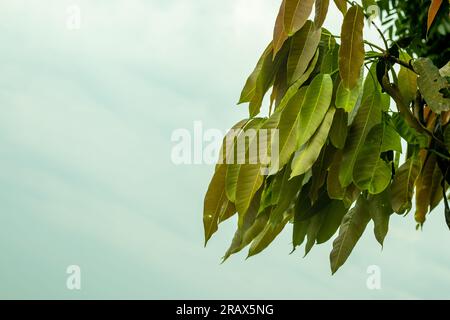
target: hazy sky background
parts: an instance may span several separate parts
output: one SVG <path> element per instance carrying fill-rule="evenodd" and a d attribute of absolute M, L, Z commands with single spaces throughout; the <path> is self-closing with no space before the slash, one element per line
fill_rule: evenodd
<path fill-rule="evenodd" d="M 406 218 L 395 216 L 383 252 L 375 240 L 370 226 L 346 265 L 334 277 L 330 276 L 329 257 L 331 243 L 318 247 L 304 260 L 300 251 L 290 256 L 291 225 L 264 254 L 245 261 L 245 252 L 221 266 L 220 261 L 234 234 L 234 220 L 226 223 L 207 248 L 203 248 L 202 212 L 203 198 L 213 170 L 212 165 L 176 166 L 171 163 L 171 133 L 178 128 L 192 129 L 194 120 L 201 120 L 205 128 L 227 129 L 246 115 L 246 107 L 235 107 L 242 85 L 272 35 L 272 28 L 279 4 L 279 0 L 147 0 L 72 0 L 2 0 L 0 4 L 0 253 L 0 298 L 156 298 L 209 299 L 400 298 L 450 298 L 450 256 L 447 248 L 450 238 L 441 209 L 434 212 L 422 232 L 416 232 L 412 215 Z M 66 287 L 66 267 L 79 264 L 82 271 L 82 291 L 69 291 Z M 382 291 L 371 291 L 366 288 L 367 268 L 370 264 L 380 266 L 382 273 Z M 81 8 L 81 30 L 66 29 L 67 7 L 74 4 Z M 333 7 L 326 26 L 338 34 L 341 14 Z"/>

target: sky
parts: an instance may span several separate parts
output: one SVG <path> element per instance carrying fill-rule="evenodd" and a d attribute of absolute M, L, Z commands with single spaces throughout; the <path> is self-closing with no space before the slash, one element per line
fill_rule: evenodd
<path fill-rule="evenodd" d="M 172 133 L 178 129 L 193 130 L 194 121 L 200 121 L 205 128 L 225 130 L 246 116 L 246 108 L 236 105 L 241 88 L 270 39 L 279 4 L 279 0 L 95 0 L 3 0 L 0 4 L 0 208 L 0 299 L 375 299 L 450 299 L 449 251 L 441 244 L 450 242 L 441 207 L 431 214 L 423 232 L 415 231 L 414 217 L 393 217 L 384 250 L 376 243 L 370 226 L 345 266 L 332 277 L 329 266 L 330 242 L 316 248 L 305 259 L 300 252 L 290 255 L 291 226 L 261 255 L 245 261 L 246 252 L 235 256 L 221 266 L 220 261 L 234 234 L 235 220 L 226 222 L 207 247 L 203 248 L 202 209 L 204 196 L 214 169 L 212 165 L 175 165 L 171 159 Z M 81 290 L 68 290 L 66 267 L 77 264 L 81 270 Z M 368 267 L 377 265 L 381 273 L 381 290 L 371 290 L 367 287 Z M 325 26 L 339 34 L 341 14 L 333 7 Z M 80 10 L 80 29 L 69 28 L 74 7 Z M 367 28 L 367 37 L 379 43 L 372 29 Z"/>

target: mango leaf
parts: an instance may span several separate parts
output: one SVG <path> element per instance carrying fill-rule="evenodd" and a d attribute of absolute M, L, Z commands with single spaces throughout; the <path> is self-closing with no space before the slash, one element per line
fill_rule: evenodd
<path fill-rule="evenodd" d="M 348 130 L 348 114 L 342 109 L 337 109 L 334 118 L 329 137 L 332 145 L 338 149 L 343 149 L 347 138 Z"/>
<path fill-rule="evenodd" d="M 308 20 L 299 32 L 296 33 L 292 38 L 290 51 L 288 59 L 287 68 L 288 83 L 291 84 L 295 82 L 304 74 L 316 52 L 321 36 L 321 30 L 316 29 L 314 23 Z"/>
<path fill-rule="evenodd" d="M 319 55 L 319 51 L 316 51 L 316 52 L 305 73 L 293 84 L 289 87 L 277 108 L 277 111 L 280 112 L 284 109 L 289 102 L 297 93 L 299 89 L 309 78 L 312 72 L 313 72 L 318 60 Z"/>
<path fill-rule="evenodd" d="M 441 183 L 443 179 L 443 175 L 441 170 L 440 170 L 439 166 L 436 166 L 433 173 L 433 177 L 431 189 L 430 209 L 430 213 L 432 211 L 439 205 L 443 198 L 442 186 Z"/>
<path fill-rule="evenodd" d="M 316 28 L 320 28 L 323 24 L 327 15 L 329 6 L 329 0 L 316 0 L 315 7 L 315 18 L 314 23 L 315 21 Z"/>
<path fill-rule="evenodd" d="M 273 52 L 273 45 L 271 51 L 265 55 L 263 59 L 261 68 L 258 74 L 256 81 L 254 93 L 249 105 L 249 111 L 250 117 L 254 117 L 259 114 L 262 103 L 265 95 L 269 89 L 273 84 L 277 73 L 280 69 L 282 65 L 285 65 L 287 57 L 288 51 L 288 43 L 278 52 L 274 58 L 270 52 Z"/>
<path fill-rule="evenodd" d="M 339 178 L 339 174 L 341 166 L 342 160 L 342 152 L 340 149 L 335 155 L 327 176 L 327 190 L 328 194 L 331 199 L 339 200 L 343 200 L 346 192 L 346 188 L 341 185 Z"/>
<path fill-rule="evenodd" d="M 342 13 L 345 17 L 345 15 L 347 12 L 347 4 L 346 0 L 334 0 L 335 3 L 337 7 Z"/>
<path fill-rule="evenodd" d="M 248 257 L 251 257 L 261 252 L 271 244 L 275 238 L 279 235 L 286 225 L 293 217 L 293 211 L 287 211 L 279 218 L 275 219 L 271 217 L 261 233 L 254 239 L 251 245 L 249 250 Z"/>
<path fill-rule="evenodd" d="M 352 183 L 353 173 L 357 157 L 365 141 L 368 134 L 373 127 L 381 122 L 380 95 L 377 91 L 373 91 L 371 95 L 365 97 L 361 105 L 350 129 L 344 149 L 343 154 L 343 160 L 341 166 L 339 177 L 340 182 L 343 187 L 346 187 Z"/>
<path fill-rule="evenodd" d="M 239 171 L 238 180 L 236 188 L 236 201 L 235 205 L 239 215 L 239 225 L 242 225 L 245 216 L 252 200 L 254 196 L 263 184 L 264 178 L 262 175 L 262 170 L 265 166 L 260 160 L 256 164 L 252 163 L 248 163 L 242 164 Z M 259 139 L 251 142 L 256 145 L 250 145 L 249 148 L 253 148 L 254 150 L 258 150 L 258 155 L 266 155 L 270 158 L 271 152 L 270 147 L 272 142 L 264 143 L 258 143 Z M 261 129 L 270 130 L 275 129 L 278 125 L 280 117 L 279 114 L 275 113 L 265 122 Z"/>
<path fill-rule="evenodd" d="M 396 152 L 402 153 L 402 147 L 400 135 L 395 131 L 393 127 L 389 125 L 384 125 L 382 144 L 381 148 L 381 152 L 394 151 L 398 151 Z"/>
<path fill-rule="evenodd" d="M 297 221 L 294 217 L 293 236 L 293 247 L 292 254 L 296 249 L 297 247 L 301 246 L 304 242 L 306 238 L 310 221 L 311 220 L 303 221 Z"/>
<path fill-rule="evenodd" d="M 314 78 L 314 79 L 309 86 L 302 104 L 300 118 L 298 124 L 298 146 L 305 144 L 310 139 L 322 122 L 326 113 L 330 106 L 333 89 L 332 78 L 328 75 L 321 74 Z"/>
<path fill-rule="evenodd" d="M 257 80 L 260 74 L 265 60 L 267 56 L 271 56 L 273 52 L 272 42 L 265 50 L 259 60 L 254 70 L 248 78 L 244 87 L 241 94 L 238 104 L 246 103 L 251 101 L 255 94 L 256 90 L 256 86 Z"/>
<path fill-rule="evenodd" d="M 284 23 L 285 29 L 288 36 L 291 36 L 301 29 L 306 22 L 310 15 L 312 11 L 313 3 L 314 5 L 314 0 L 285 0 Z"/>
<path fill-rule="evenodd" d="M 371 218 L 369 212 L 369 206 L 366 199 L 362 196 L 360 196 L 354 208 L 349 211 L 343 218 L 338 237 L 335 240 L 333 244 L 333 249 L 330 255 L 331 270 L 333 274 L 345 263 L 353 250 L 356 244 L 363 234 Z"/>
<path fill-rule="evenodd" d="M 284 109 L 281 114 L 279 126 L 279 150 L 280 154 L 279 161 L 279 168 L 283 167 L 290 159 L 293 153 L 295 152 L 297 144 L 298 129 L 297 129 L 302 106 L 303 108 L 305 98 L 307 91 L 307 87 L 302 87 L 297 93 L 290 101 Z"/>
<path fill-rule="evenodd" d="M 416 207 L 415 218 L 416 222 L 422 225 L 424 224 L 426 219 L 426 215 L 429 210 L 432 197 L 433 175 L 437 163 L 435 154 L 430 154 L 427 158 L 427 151 L 423 151 L 424 160 L 426 161 L 420 174 L 416 182 Z"/>
<path fill-rule="evenodd" d="M 322 123 L 317 131 L 311 139 L 302 150 L 298 152 L 294 159 L 292 163 L 292 171 L 291 178 L 301 175 L 305 173 L 312 168 L 319 156 L 321 151 L 327 140 L 328 136 L 333 120 L 335 112 L 335 108 L 333 107 L 328 110 Z"/>
<path fill-rule="evenodd" d="M 419 58 L 412 63 L 415 70 L 419 75 L 418 81 L 418 86 L 421 93 L 428 105 L 435 113 L 439 113 L 450 110 L 450 98 L 446 98 L 443 93 L 446 90 L 450 90 L 450 84 L 445 78 L 441 76 L 438 68 L 434 65 L 430 59 L 426 58 Z"/>
<path fill-rule="evenodd" d="M 391 191 L 392 197 L 391 201 L 392 207 L 395 212 L 399 214 L 403 214 L 410 211 L 412 207 L 412 200 L 414 189 L 415 183 L 420 173 L 422 166 L 420 159 L 416 156 L 412 156 L 400 167 L 395 176 L 392 184 Z"/>
<path fill-rule="evenodd" d="M 226 181 L 225 186 L 226 190 L 226 194 L 229 200 L 234 203 L 236 200 L 236 189 L 238 178 L 239 172 L 242 164 L 249 158 L 248 149 L 249 145 L 257 138 L 257 132 L 264 123 L 265 119 L 261 118 L 254 118 L 249 121 L 245 126 L 241 132 L 236 136 L 237 144 L 230 148 L 235 150 L 230 150 L 232 154 L 228 154 L 227 161 L 228 164 L 226 174 Z M 246 141 L 248 137 L 249 142 L 247 145 Z M 249 134 L 249 132 L 256 133 L 254 134 Z"/>
<path fill-rule="evenodd" d="M 427 28 L 427 32 L 429 31 L 441 6 L 443 2 L 443 0 L 432 0 L 431 4 L 429 8 L 428 15 Z"/>
<path fill-rule="evenodd" d="M 348 211 L 343 202 L 342 201 L 334 200 L 323 210 L 325 217 L 320 229 L 317 235 L 317 244 L 325 243 L 335 235 L 341 224 L 343 218 Z"/>
<path fill-rule="evenodd" d="M 320 192 L 325 184 L 326 183 L 327 175 L 329 169 L 334 160 L 334 156 L 337 150 L 330 144 L 328 144 L 323 147 L 318 159 L 314 164 L 312 168 L 308 173 L 311 173 L 311 186 L 309 192 L 309 197 L 312 204 L 316 203 L 319 197 Z"/>
<path fill-rule="evenodd" d="M 219 159 L 215 170 L 217 170 L 220 166 L 231 163 L 234 161 L 236 155 L 235 150 L 235 138 L 240 134 L 242 130 L 252 119 L 243 119 L 234 125 L 227 133 L 223 140 L 221 148 L 219 154 Z"/>
<path fill-rule="evenodd" d="M 404 99 L 405 104 L 408 105 L 415 99 L 417 90 L 417 74 L 412 71 L 406 67 L 400 66 L 400 70 L 398 76 L 398 86 L 401 94 Z M 400 59 L 408 62 L 412 59 L 406 52 L 402 51 L 400 54 Z"/>
<path fill-rule="evenodd" d="M 285 21 L 285 10 L 286 0 L 283 0 L 279 10 L 274 29 L 273 42 L 273 57 L 277 56 L 276 55 L 280 50 L 283 46 L 283 45 L 288 38 L 285 28 L 284 19 Z"/>
<path fill-rule="evenodd" d="M 391 201 L 391 191 L 389 186 L 385 191 L 377 195 L 370 195 L 368 198 L 369 212 L 371 217 L 374 222 L 374 231 L 375 237 L 382 247 L 384 245 L 384 241 L 388 232 L 389 228 L 389 224 L 390 216 L 394 213 L 390 205 Z"/>
<path fill-rule="evenodd" d="M 361 147 L 356 160 L 353 172 L 353 181 L 358 188 L 362 190 L 367 190 L 371 194 L 378 194 L 384 191 L 391 181 L 392 169 L 381 157 L 382 147 L 384 132 L 384 124 L 379 124 L 371 130 L 363 146 Z"/>
<path fill-rule="evenodd" d="M 400 113 L 394 113 L 390 119 L 389 125 L 393 127 L 401 137 L 411 145 L 418 145 L 424 148 L 428 145 L 428 138 L 425 136 L 419 133 L 413 128 L 408 125 L 406 121 Z"/>
<path fill-rule="evenodd" d="M 231 244 L 229 248 L 225 254 L 222 262 L 225 262 L 231 255 L 239 252 L 251 243 L 256 236 L 263 230 L 269 218 L 270 214 L 270 207 L 261 214 L 258 215 L 258 211 L 260 204 L 260 194 L 257 194 L 253 200 L 251 205 L 242 225 L 238 229 L 235 234 Z"/>
<path fill-rule="evenodd" d="M 322 60 L 322 63 L 320 69 L 320 73 L 327 74 L 331 74 L 335 73 L 338 69 L 338 62 L 339 52 L 340 46 L 336 44 L 334 38 L 329 38 L 332 39 L 330 44 L 328 45 L 330 46 L 328 50 L 324 56 Z"/>
<path fill-rule="evenodd" d="M 356 105 L 360 96 L 361 90 L 361 86 L 357 85 L 352 89 L 346 89 L 341 82 L 338 87 L 336 95 L 336 100 L 335 102 L 336 108 L 340 108 L 346 111 L 347 112 L 352 112 L 352 111 Z"/>
<path fill-rule="evenodd" d="M 226 166 L 222 164 L 215 173 L 209 186 L 205 197 L 203 217 L 205 238 L 205 246 L 214 233 L 218 230 L 218 225 L 220 216 L 225 215 L 229 215 L 235 212 L 235 207 L 227 198 L 225 192 L 225 182 Z"/>
<path fill-rule="evenodd" d="M 357 84 L 360 77 L 361 68 L 364 62 L 365 53 L 364 52 L 363 34 L 364 22 L 364 14 L 361 7 L 355 5 L 350 8 L 346 14 L 342 25 L 341 36 L 341 45 L 339 55 L 339 68 L 343 86 L 348 89 L 353 89 Z"/>
<path fill-rule="evenodd" d="M 326 212 L 322 211 L 313 217 L 312 217 L 308 227 L 307 234 L 307 242 L 305 246 L 305 252 L 304 256 L 306 257 L 311 250 L 315 244 L 317 239 L 318 234 L 324 222 L 326 217 Z"/>

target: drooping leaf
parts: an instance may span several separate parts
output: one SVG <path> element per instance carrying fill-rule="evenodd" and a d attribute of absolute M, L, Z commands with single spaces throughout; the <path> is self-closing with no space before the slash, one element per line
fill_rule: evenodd
<path fill-rule="evenodd" d="M 229 248 L 225 254 L 223 258 L 223 262 L 227 260 L 231 255 L 239 252 L 252 242 L 251 241 L 262 231 L 266 224 L 269 218 L 270 212 L 270 208 L 261 214 L 258 214 L 258 210 L 260 205 L 260 196 L 258 193 L 253 200 L 248 212 L 242 224 L 238 229 L 235 234 L 231 244 Z"/>
<path fill-rule="evenodd" d="M 310 170 L 318 158 L 321 151 L 327 140 L 328 134 L 330 130 L 333 120 L 335 112 L 335 108 L 331 107 L 327 112 L 322 123 L 315 134 L 302 150 L 298 152 L 294 159 L 292 163 L 292 171 L 291 178 L 297 176 L 301 175 L 305 173 Z"/>
<path fill-rule="evenodd" d="M 415 99 L 417 90 L 417 74 L 412 71 L 404 66 L 400 66 L 400 70 L 398 76 L 398 86 L 401 94 L 404 99 L 405 104 L 408 105 Z M 404 61 L 408 62 L 412 59 L 406 52 L 402 51 L 400 54 L 400 59 Z"/>
<path fill-rule="evenodd" d="M 323 24 L 327 15 L 329 6 L 329 0 L 316 0 L 315 5 L 315 20 L 314 20 L 316 28 L 320 28 Z"/>
<path fill-rule="evenodd" d="M 365 97 L 361 105 L 350 129 L 344 149 L 343 154 L 343 160 L 341 166 L 339 177 L 342 186 L 345 187 L 352 183 L 353 173 L 354 168 L 357 157 L 361 149 L 370 130 L 376 125 L 381 122 L 380 95 L 377 91 L 373 91 L 371 95 Z"/>
<path fill-rule="evenodd" d="M 330 43 L 327 51 L 324 55 L 321 66 L 320 67 L 320 73 L 327 74 L 335 74 L 338 69 L 338 62 L 339 52 L 340 46 L 336 44 L 334 38 L 330 36 Z"/>
<path fill-rule="evenodd" d="M 306 71 L 295 83 L 290 86 L 281 101 L 277 108 L 277 111 L 280 112 L 284 109 L 289 102 L 297 93 L 299 89 L 309 78 L 311 74 L 316 66 L 318 60 L 319 54 L 318 50 L 316 52 Z"/>
<path fill-rule="evenodd" d="M 345 17 L 345 15 L 347 12 L 347 4 L 346 0 L 334 0 L 335 3 L 337 7 L 342 13 Z"/>
<path fill-rule="evenodd" d="M 218 225 L 220 216 L 225 215 L 229 215 L 236 210 L 233 204 L 227 199 L 225 191 L 225 182 L 226 166 L 222 164 L 215 173 L 209 186 L 204 201 L 204 211 L 203 216 L 205 239 L 205 245 L 216 231 L 218 230 Z"/>
<path fill-rule="evenodd" d="M 343 200 L 346 192 L 346 188 L 341 185 L 339 178 L 339 174 L 341 166 L 342 160 L 342 152 L 340 149 L 335 155 L 327 176 L 327 190 L 328 194 L 331 199 L 339 200 Z"/>
<path fill-rule="evenodd" d="M 254 96 L 256 92 L 256 88 L 257 80 L 260 74 L 263 67 L 264 62 L 267 56 L 271 56 L 273 52 L 272 42 L 265 50 L 259 60 L 254 70 L 251 74 L 247 80 L 245 85 L 242 91 L 238 104 L 246 103 L 251 101 Z"/>
<path fill-rule="evenodd" d="M 385 125 L 379 124 L 370 131 L 364 144 L 360 149 L 357 156 L 353 172 L 353 181 L 358 188 L 362 190 L 367 190 L 371 194 L 378 194 L 384 191 L 391 181 L 392 169 L 381 157 L 384 132 Z"/>
<path fill-rule="evenodd" d="M 312 217 L 308 227 L 307 234 L 307 242 L 305 246 L 305 256 L 304 254 L 305 258 L 311 250 L 315 244 L 317 239 L 318 234 L 323 224 L 326 217 L 326 213 L 322 211 L 313 217 Z"/>
<path fill-rule="evenodd" d="M 367 200 L 361 196 L 358 200 L 355 207 L 348 212 L 344 217 L 341 224 L 339 234 L 333 244 L 333 249 L 330 255 L 330 260 L 332 273 L 334 274 L 347 260 L 364 231 L 371 218 L 369 212 Z"/>
<path fill-rule="evenodd" d="M 280 154 L 279 159 L 279 167 L 283 167 L 289 160 L 296 149 L 297 144 L 298 128 L 297 130 L 299 119 L 307 91 L 307 87 L 302 87 L 297 93 L 290 101 L 284 109 L 281 114 L 279 126 L 279 150 Z"/>
<path fill-rule="evenodd" d="M 273 45 L 272 48 L 263 58 L 262 65 L 257 77 L 253 96 L 250 102 L 249 107 L 249 111 L 250 117 L 254 117 L 259 114 L 260 110 L 264 97 L 269 89 L 273 85 L 277 72 L 280 70 L 281 66 L 286 64 L 288 51 L 288 41 L 277 54 L 274 58 L 270 52 L 273 52 Z"/>
<path fill-rule="evenodd" d="M 314 5 L 314 0 L 285 0 L 284 22 L 286 33 L 291 36 L 303 27 L 310 15 L 312 11 L 313 3 Z"/>
<path fill-rule="evenodd" d="M 288 83 L 291 84 L 295 82 L 304 74 L 316 52 L 321 36 L 321 31 L 315 27 L 314 23 L 308 20 L 299 32 L 297 32 L 292 38 L 290 51 L 288 59 L 287 67 Z"/>
<path fill-rule="evenodd" d="M 236 208 L 239 214 L 239 221 L 241 225 L 254 196 L 261 186 L 264 180 L 262 169 L 266 166 L 260 159 L 256 164 L 248 162 L 242 165 L 239 171 L 238 180 L 236 188 Z M 253 141 L 249 148 L 253 148 L 253 150 L 257 150 L 260 158 L 263 154 L 270 158 L 271 154 L 271 141 L 267 141 L 267 143 L 259 143 L 260 139 L 258 139 Z M 278 125 L 280 119 L 279 114 L 275 113 L 270 118 L 266 120 L 261 129 L 268 130 L 275 129 Z"/>
<path fill-rule="evenodd" d="M 329 137 L 332 145 L 338 149 L 343 149 L 347 138 L 348 130 L 348 114 L 342 109 L 337 109 L 334 118 Z"/>
<path fill-rule="evenodd" d="M 432 194 L 431 194 L 433 183 L 433 176 L 436 165 L 436 157 L 433 153 L 427 156 L 427 150 L 421 151 L 422 155 L 422 161 L 425 161 L 423 168 L 416 182 L 416 207 L 415 218 L 416 222 L 422 225 L 424 224 L 426 219 L 426 215 L 429 211 Z"/>
<path fill-rule="evenodd" d="M 343 202 L 342 201 L 334 200 L 323 210 L 325 217 L 320 229 L 317 235 L 317 244 L 321 244 L 326 242 L 334 236 L 339 228 L 341 224 L 343 218 L 348 211 Z"/>
<path fill-rule="evenodd" d="M 339 55 L 339 68 L 343 86 L 348 89 L 353 89 L 357 84 L 360 77 L 361 68 L 364 62 L 365 53 L 364 52 L 363 33 L 364 23 L 364 14 L 361 7 L 357 5 L 355 5 L 348 10 L 345 16 L 341 32 L 341 45 Z"/>
<path fill-rule="evenodd" d="M 332 78 L 328 75 L 321 74 L 314 78 L 314 79 L 309 86 L 302 104 L 300 118 L 298 124 L 298 146 L 305 144 L 310 139 L 322 122 L 326 113 L 330 106 L 333 89 Z"/>
<path fill-rule="evenodd" d="M 441 202 L 443 198 L 443 195 L 441 183 L 443 180 L 443 176 L 442 172 L 439 167 L 440 166 L 435 166 L 434 173 L 433 171 L 433 176 L 431 190 L 430 208 L 430 212 L 434 210 Z"/>
<path fill-rule="evenodd" d="M 428 138 L 418 132 L 413 128 L 408 125 L 406 121 L 400 113 L 394 113 L 390 119 L 389 124 L 396 130 L 398 134 L 410 144 L 413 145 L 418 145 L 425 148 L 428 143 Z"/>
<path fill-rule="evenodd" d="M 432 25 L 441 6 L 443 2 L 443 0 L 432 0 L 431 4 L 429 8 L 428 15 L 427 28 L 427 32 L 429 31 Z"/>
<path fill-rule="evenodd" d="M 331 144 L 328 144 L 323 147 L 318 159 L 314 164 L 312 168 L 308 173 L 312 174 L 311 181 L 311 186 L 309 190 L 309 197 L 312 204 L 315 204 L 318 200 L 320 193 L 323 189 L 322 187 L 325 185 L 328 171 L 333 161 L 336 150 Z"/>
<path fill-rule="evenodd" d="M 338 87 L 336 95 L 336 100 L 335 102 L 336 108 L 340 108 L 346 111 L 347 112 L 352 112 L 357 103 L 360 96 L 361 90 L 361 86 L 357 85 L 352 89 L 346 89 L 341 82 Z"/>
<path fill-rule="evenodd" d="M 395 131 L 393 127 L 389 125 L 384 125 L 382 144 L 381 148 L 381 152 L 394 151 L 398 151 L 396 152 L 402 153 L 402 147 L 400 135 Z"/>
<path fill-rule="evenodd" d="M 419 89 L 421 93 L 428 105 L 435 113 L 439 113 L 450 110 L 450 98 L 444 96 L 444 91 L 450 89 L 450 83 L 445 78 L 441 76 L 438 68 L 434 65 L 430 59 L 426 58 L 418 58 L 413 63 L 414 70 L 420 75 L 417 81 Z"/>
<path fill-rule="evenodd" d="M 236 136 L 236 140 L 237 144 L 232 148 L 235 150 L 230 150 L 233 154 L 228 155 L 227 162 L 228 164 L 226 174 L 226 181 L 225 186 L 226 190 L 226 194 L 229 200 L 234 203 L 236 200 L 236 189 L 238 178 L 239 172 L 241 167 L 246 161 L 249 157 L 249 152 L 248 148 L 250 144 L 252 144 L 255 139 L 257 139 L 257 133 L 259 129 L 264 123 L 265 119 L 261 118 L 254 118 L 249 121 L 245 126 L 241 132 Z"/>
<path fill-rule="evenodd" d="M 384 241 L 387 235 L 389 228 L 389 223 L 390 217 L 393 213 L 391 205 L 391 191 L 389 186 L 385 191 L 377 195 L 370 195 L 368 199 L 369 210 L 371 218 L 374 222 L 374 231 L 375 237 L 382 247 L 384 245 Z"/>
<path fill-rule="evenodd" d="M 395 176 L 392 184 L 391 191 L 392 197 L 391 201 L 392 207 L 395 212 L 399 214 L 403 214 L 410 211 L 412 207 L 412 200 L 414 189 L 415 183 L 420 173 L 422 165 L 420 159 L 416 156 L 412 156 L 400 167 Z"/>
<path fill-rule="evenodd" d="M 279 10 L 274 29 L 273 42 L 273 56 L 274 58 L 279 51 L 280 51 L 288 37 L 287 33 L 285 29 L 285 22 L 284 24 L 285 16 L 285 10 L 286 0 L 283 0 Z"/>

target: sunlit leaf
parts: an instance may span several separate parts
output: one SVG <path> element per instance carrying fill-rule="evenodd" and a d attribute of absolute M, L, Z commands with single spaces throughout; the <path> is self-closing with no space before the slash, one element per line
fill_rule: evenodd
<path fill-rule="evenodd" d="M 426 219 L 426 215 L 429 210 L 432 198 L 433 177 L 436 164 L 436 157 L 433 153 L 427 156 L 427 152 L 425 149 L 422 153 L 422 161 L 425 161 L 423 168 L 416 182 L 416 207 L 415 218 L 416 222 L 423 225 Z"/>
<path fill-rule="evenodd" d="M 345 15 L 347 12 L 347 4 L 346 0 L 334 0 L 335 3 L 337 7 L 342 13 L 345 17 Z"/>
<path fill-rule="evenodd" d="M 303 27 L 310 15 L 312 11 L 313 3 L 314 5 L 314 0 L 285 0 L 284 22 L 286 33 L 291 36 Z"/>
<path fill-rule="evenodd" d="M 297 176 L 301 175 L 305 173 L 310 170 L 318 158 L 321 151 L 323 147 L 327 140 L 328 135 L 332 124 L 335 112 L 335 108 L 331 107 L 327 112 L 322 123 L 315 134 L 302 150 L 298 152 L 294 159 L 292 163 L 292 171 L 291 178 Z"/>
<path fill-rule="evenodd" d="M 358 200 L 355 207 L 348 212 L 344 217 L 341 224 L 338 237 L 336 239 L 333 244 L 333 249 L 330 255 L 331 270 L 333 274 L 344 264 L 350 255 L 359 239 L 363 234 L 366 227 L 370 220 L 369 207 L 366 199 L 361 196 Z"/>
<path fill-rule="evenodd" d="M 408 106 L 415 99 L 417 90 L 417 74 L 404 66 L 400 66 L 400 70 L 398 76 L 398 84 L 401 95 L 405 100 L 405 102 Z M 400 54 L 400 59 L 404 61 L 408 62 L 412 59 L 407 53 L 402 51 Z"/>
<path fill-rule="evenodd" d="M 327 15 L 329 6 L 329 0 L 316 0 L 315 5 L 315 18 L 314 23 L 315 21 L 316 28 L 320 28 L 323 24 Z"/>
<path fill-rule="evenodd" d="M 429 8 L 428 15 L 427 28 L 427 32 L 429 31 L 432 25 L 441 6 L 443 2 L 443 0 L 432 0 L 431 4 Z"/>
<path fill-rule="evenodd" d="M 364 18 L 364 14 L 361 7 L 357 5 L 354 5 L 348 10 L 345 16 L 341 32 L 341 45 L 339 55 L 339 68 L 343 86 L 348 89 L 353 89 L 357 84 L 360 77 L 361 68 L 364 62 L 364 47 L 363 38 Z"/>
<path fill-rule="evenodd" d="M 399 214 L 403 214 L 410 211 L 412 207 L 412 200 L 414 189 L 415 183 L 419 175 L 421 170 L 422 164 L 420 160 L 417 156 L 413 156 L 406 161 L 399 169 L 396 174 L 393 181 L 391 190 L 392 194 L 391 204 L 394 211 Z"/>
<path fill-rule="evenodd" d="M 357 103 L 358 100 L 360 96 L 361 90 L 361 86 L 357 85 L 352 89 L 346 89 L 341 82 L 338 87 L 336 95 L 336 100 L 335 102 L 336 108 L 340 108 L 347 112 L 352 112 Z"/>
<path fill-rule="evenodd" d="M 290 51 L 288 59 L 287 68 L 288 83 L 291 84 L 295 82 L 304 74 L 316 52 L 321 36 L 321 30 L 316 29 L 313 22 L 308 20 L 299 32 L 297 32 L 292 38 Z"/>
<path fill-rule="evenodd" d="M 309 86 L 302 104 L 300 117 L 298 125 L 298 146 L 305 144 L 310 139 L 322 122 L 326 113 L 330 106 L 333 89 L 332 78 L 328 75 L 321 74 L 314 78 L 314 79 Z"/>
<path fill-rule="evenodd" d="M 284 19 L 285 21 L 285 10 L 286 0 L 283 0 L 279 10 L 274 29 L 273 40 L 273 56 L 275 57 L 276 55 L 280 50 L 283 46 L 283 45 L 288 38 L 287 31 L 286 33 Z"/>

